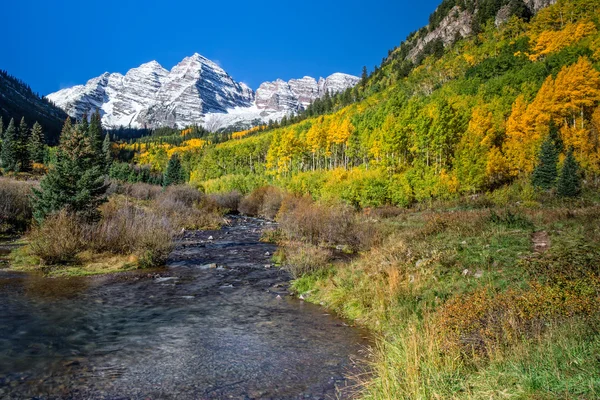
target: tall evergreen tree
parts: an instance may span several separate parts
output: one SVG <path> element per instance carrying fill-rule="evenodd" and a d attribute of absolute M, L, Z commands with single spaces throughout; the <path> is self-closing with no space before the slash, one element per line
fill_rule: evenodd
<path fill-rule="evenodd" d="M 19 127 L 18 131 L 17 150 L 17 166 L 16 170 L 22 172 L 31 171 L 31 159 L 29 151 L 30 131 L 24 117 L 22 117 Z"/>
<path fill-rule="evenodd" d="M 3 144 L 2 149 L 0 154 L 1 166 L 5 172 L 11 172 L 17 170 L 18 156 L 17 148 L 18 142 L 18 135 L 14 120 L 12 117 L 4 134 Z"/>
<path fill-rule="evenodd" d="M 2 147 L 2 143 L 4 139 L 4 127 L 2 118 L 0 115 L 0 167 L 1 165 L 1 157 Z"/>
<path fill-rule="evenodd" d="M 361 77 L 361 86 L 364 88 L 366 84 L 366 82 L 368 78 L 368 71 L 366 66 L 363 66 Z"/>
<path fill-rule="evenodd" d="M 31 131 L 31 136 L 29 145 L 29 149 L 32 161 L 38 163 L 43 163 L 44 161 L 45 151 L 44 134 L 41 126 L 36 120 Z"/>
<path fill-rule="evenodd" d="M 103 142 L 105 138 L 103 135 L 100 113 L 98 109 L 92 115 L 90 119 L 89 127 L 88 131 L 92 146 L 92 147 L 97 154 L 99 162 L 104 163 L 103 150 Z"/>
<path fill-rule="evenodd" d="M 68 117 L 62 130 L 59 147 L 56 152 L 56 161 L 40 184 L 40 190 L 34 190 L 33 204 L 34 208 L 34 218 L 41 223 L 47 216 L 64 209 L 77 214 L 88 220 L 96 220 L 99 216 L 98 206 L 106 200 L 105 194 L 107 187 L 104 182 L 104 172 L 97 162 L 97 154 L 92 147 L 90 138 L 81 123 L 73 126 Z"/>
<path fill-rule="evenodd" d="M 108 171 L 112 162 L 111 145 L 110 136 L 108 132 L 107 132 L 104 138 L 102 145 L 102 152 L 105 165 L 105 167 Z"/>
<path fill-rule="evenodd" d="M 174 153 L 170 158 L 166 169 L 163 178 L 163 186 L 175 185 L 183 183 L 185 180 L 184 173 L 178 154 Z"/>
<path fill-rule="evenodd" d="M 579 173 L 579 166 L 573 154 L 572 148 L 567 153 L 558 179 L 557 190 L 558 195 L 564 197 L 576 197 L 581 191 L 581 179 Z"/>
<path fill-rule="evenodd" d="M 559 153 L 557 149 L 557 146 L 551 134 L 549 134 L 542 144 L 538 158 L 538 163 L 533 172 L 532 177 L 532 182 L 534 186 L 545 190 L 549 190 L 555 187 L 557 178 L 557 166 Z"/>

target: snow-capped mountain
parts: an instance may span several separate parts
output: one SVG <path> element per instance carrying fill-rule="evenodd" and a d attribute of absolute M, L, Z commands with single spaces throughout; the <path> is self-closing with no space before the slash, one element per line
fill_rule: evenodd
<path fill-rule="evenodd" d="M 273 82 L 266 82 L 260 85 L 256 92 L 256 107 L 270 111 L 299 111 L 305 108 L 316 99 L 324 96 L 326 92 L 337 93 L 354 86 L 358 83 L 359 78 L 354 76 L 340 73 L 335 73 L 326 78 L 320 78 L 318 82 L 314 78 L 307 76 L 300 79 L 292 79 L 287 82 L 280 79 Z"/>
<path fill-rule="evenodd" d="M 184 59 L 169 71 L 164 68 L 155 60 L 130 70 L 124 75 L 117 73 L 106 73 L 90 80 L 84 85 L 79 85 L 50 94 L 46 97 L 74 118 L 81 118 L 84 113 L 90 114 L 100 108 L 103 123 L 108 127 L 128 126 L 132 127 L 185 126 L 193 124 L 204 124 L 216 129 L 235 124 L 248 124 L 271 119 L 276 120 L 288 114 L 300 111 L 327 92 L 337 93 L 355 85 L 359 81 L 358 77 L 339 73 L 318 80 L 308 77 L 288 81 L 278 80 L 261 84 L 256 93 L 244 83 L 238 83 L 214 62 L 196 53 Z"/>

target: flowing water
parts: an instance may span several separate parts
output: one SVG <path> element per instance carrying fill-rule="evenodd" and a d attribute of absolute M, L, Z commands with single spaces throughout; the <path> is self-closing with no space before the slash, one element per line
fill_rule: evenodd
<path fill-rule="evenodd" d="M 269 263 L 276 246 L 258 241 L 264 221 L 234 216 L 231 224 L 218 231 L 187 232 L 172 254 L 166 269 L 88 278 L 47 278 L 13 273 L 0 269 L 0 399 L 217 399 L 226 398 L 323 399 L 352 397 L 353 376 L 362 371 L 356 362 L 361 359 L 368 342 L 365 333 L 349 326 L 320 307 L 305 303 L 288 295 L 289 275 Z"/>

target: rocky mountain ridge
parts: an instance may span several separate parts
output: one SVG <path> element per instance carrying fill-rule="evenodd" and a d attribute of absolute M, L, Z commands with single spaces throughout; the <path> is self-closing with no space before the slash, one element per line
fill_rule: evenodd
<path fill-rule="evenodd" d="M 288 81 L 278 80 L 261 84 L 256 92 L 243 83 L 238 83 L 216 63 L 196 53 L 184 59 L 169 71 L 154 60 L 130 70 L 124 75 L 117 73 L 106 73 L 90 80 L 85 84 L 61 90 L 46 96 L 73 117 L 81 118 L 84 113 L 90 114 L 100 108 L 103 122 L 107 127 L 134 127 L 185 126 L 193 124 L 206 124 L 208 120 L 220 119 L 219 128 L 227 126 L 232 119 L 238 124 L 279 119 L 288 114 L 299 112 L 317 98 L 324 96 L 326 92 L 337 93 L 353 86 L 359 81 L 359 77 L 338 73 L 317 80 L 309 76 Z"/>

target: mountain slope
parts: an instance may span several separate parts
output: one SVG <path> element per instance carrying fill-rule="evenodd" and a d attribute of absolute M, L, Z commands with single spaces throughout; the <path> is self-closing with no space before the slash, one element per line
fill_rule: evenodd
<path fill-rule="evenodd" d="M 10 118 L 14 118 L 17 122 L 24 116 L 27 122 L 30 126 L 36 121 L 40 123 L 45 131 L 46 139 L 51 143 L 57 143 L 62 126 L 67 116 L 63 110 L 55 106 L 50 102 L 36 94 L 23 82 L 11 76 L 6 71 L 0 71 L 0 114 L 3 118 L 4 124 L 8 124 Z"/>
<path fill-rule="evenodd" d="M 281 80 L 263 83 L 255 93 L 246 84 L 237 82 L 215 63 L 197 53 L 184 59 L 168 71 L 155 61 L 150 62 L 128 71 L 126 75 L 105 73 L 99 77 L 91 79 L 85 84 L 52 93 L 48 97 L 75 118 L 80 118 L 85 113 L 89 114 L 97 108 L 101 110 L 104 124 L 109 127 L 128 126 L 134 127 L 185 126 L 219 120 L 219 128 L 234 124 L 250 124 L 254 122 L 265 122 L 269 119 L 279 119 L 289 113 L 296 113 L 327 92 L 336 93 L 353 86 L 358 82 L 358 77 L 337 73 L 317 81 L 310 77 L 285 82 Z"/>

